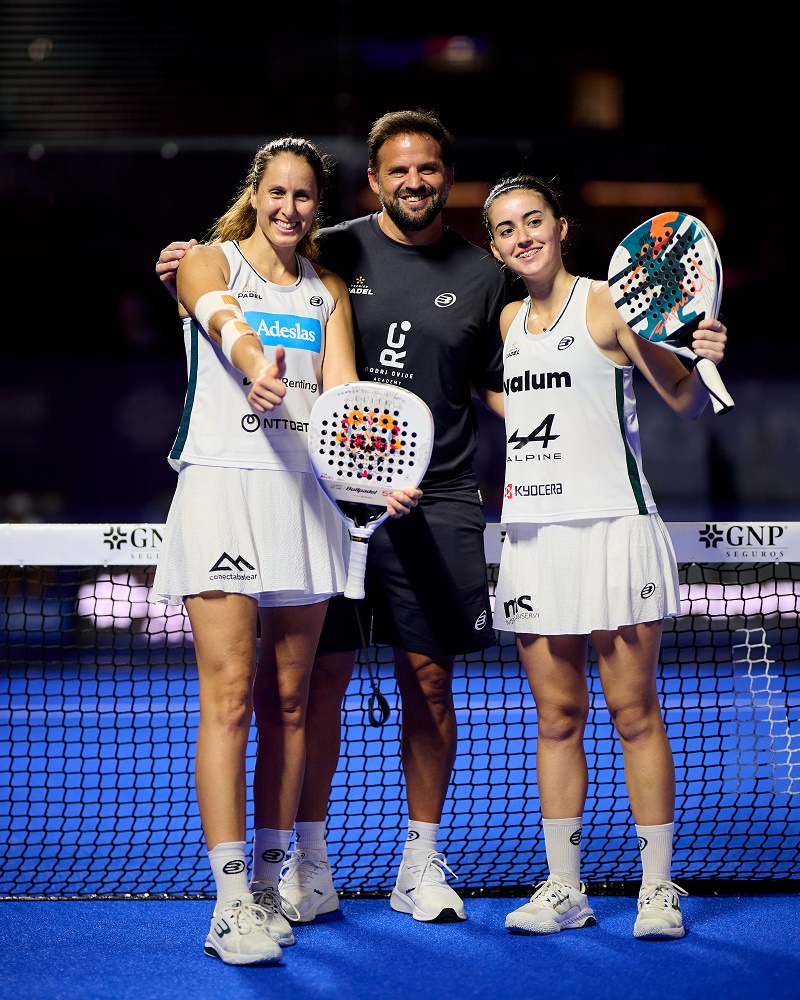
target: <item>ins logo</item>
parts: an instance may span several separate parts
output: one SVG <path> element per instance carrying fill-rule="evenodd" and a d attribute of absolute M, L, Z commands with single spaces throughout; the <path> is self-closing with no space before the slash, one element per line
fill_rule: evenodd
<path fill-rule="evenodd" d="M 522 613 L 529 613 L 526 616 L 534 614 L 531 602 L 531 595 L 519 595 L 518 597 L 505 602 L 503 606 L 505 616 L 508 621 L 515 616 Z"/>

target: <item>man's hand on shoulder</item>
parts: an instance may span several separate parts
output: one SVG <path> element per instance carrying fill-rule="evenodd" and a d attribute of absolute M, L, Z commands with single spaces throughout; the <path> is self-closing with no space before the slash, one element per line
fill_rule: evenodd
<path fill-rule="evenodd" d="M 177 301 L 176 275 L 179 264 L 188 249 L 198 244 L 196 238 L 189 241 L 176 241 L 171 243 L 161 251 L 155 268 L 157 276 L 172 297 Z"/>

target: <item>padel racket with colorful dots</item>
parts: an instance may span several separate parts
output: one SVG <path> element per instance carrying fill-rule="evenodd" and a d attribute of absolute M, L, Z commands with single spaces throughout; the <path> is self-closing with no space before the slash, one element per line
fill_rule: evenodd
<path fill-rule="evenodd" d="M 700 377 L 709 393 L 714 411 L 719 414 L 729 412 L 735 405 L 723 382 L 713 361 L 697 357 L 690 347 L 696 328 L 703 318 L 717 318 L 722 297 L 722 269 L 720 257 L 713 236 L 698 219 L 681 212 L 671 211 L 654 216 L 632 231 L 614 251 L 609 267 L 608 280 L 615 306 L 631 329 L 645 339 L 693 361 Z"/>
<path fill-rule="evenodd" d="M 351 541 L 345 597 L 359 599 L 364 597 L 364 582 L 369 538 L 389 515 L 386 505 L 387 496 L 397 490 L 418 487 L 427 469 L 433 444 L 433 417 L 426 403 L 407 389 L 381 383 L 364 381 L 347 383 L 323 392 L 312 408 L 309 423 L 309 451 L 312 468 L 324 492 L 336 505 L 348 528 Z"/>

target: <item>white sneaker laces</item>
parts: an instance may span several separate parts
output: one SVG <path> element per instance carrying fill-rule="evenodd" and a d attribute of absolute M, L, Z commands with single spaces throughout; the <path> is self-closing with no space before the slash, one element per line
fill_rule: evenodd
<path fill-rule="evenodd" d="M 266 918 L 271 917 L 278 917 L 285 918 L 287 908 L 293 910 L 295 917 L 299 918 L 299 912 L 293 904 L 282 897 L 277 889 L 271 885 L 262 889 L 256 890 L 257 905 L 261 907 L 266 913 Z"/>
<path fill-rule="evenodd" d="M 312 878 L 320 865 L 314 860 L 308 856 L 303 857 L 303 852 L 299 851 L 294 851 L 288 858 L 281 871 L 281 879 L 295 883 L 302 886 Z"/>
<path fill-rule="evenodd" d="M 565 901 L 565 893 L 568 898 L 570 887 L 549 877 L 545 882 L 538 886 L 531 897 L 530 902 L 545 903 L 555 906 Z"/>
<path fill-rule="evenodd" d="M 443 854 L 436 852 L 431 852 L 427 857 L 421 871 L 420 880 L 420 884 L 427 882 L 433 882 L 438 884 L 447 883 L 445 872 L 449 872 L 454 878 L 458 879 L 458 877 L 448 865 Z"/>
<path fill-rule="evenodd" d="M 673 892 L 681 896 L 688 896 L 688 892 L 676 884 L 670 881 L 659 881 L 658 883 L 646 884 L 642 887 L 646 890 L 642 900 L 642 906 L 656 909 L 660 907 L 666 910 L 670 908 L 672 904 L 672 896 Z"/>
<path fill-rule="evenodd" d="M 223 915 L 242 934 L 248 934 L 255 930 L 266 930 L 267 914 L 264 907 L 258 904 L 245 902 L 238 905 L 230 905 L 224 908 Z"/>

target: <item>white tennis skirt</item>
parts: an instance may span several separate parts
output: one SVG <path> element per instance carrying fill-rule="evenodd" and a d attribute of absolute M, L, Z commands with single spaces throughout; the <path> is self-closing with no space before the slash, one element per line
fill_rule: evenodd
<path fill-rule="evenodd" d="M 540 525 L 522 523 L 508 525 L 502 550 L 492 623 L 498 630 L 545 635 L 584 635 L 596 630 L 614 630 L 621 626 L 658 620 L 680 614 L 680 595 L 676 559 L 668 531 L 658 513 Z"/>
<path fill-rule="evenodd" d="M 179 471 L 177 488 L 166 520 L 165 535 L 149 600 L 161 604 L 182 604 L 184 597 L 210 590 L 254 596 L 262 607 L 313 604 L 345 589 L 349 537 L 346 526 L 331 500 L 326 497 L 312 473 L 304 473 L 186 465 Z"/>

